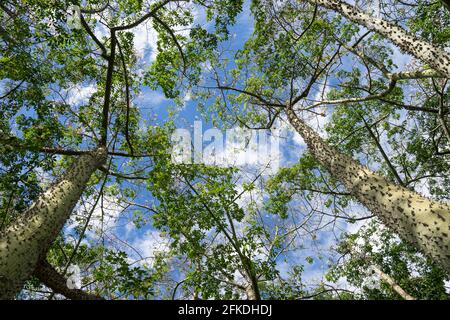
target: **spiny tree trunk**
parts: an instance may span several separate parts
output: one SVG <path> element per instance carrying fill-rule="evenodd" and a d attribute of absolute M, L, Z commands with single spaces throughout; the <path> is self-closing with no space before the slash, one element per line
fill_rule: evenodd
<path fill-rule="evenodd" d="M 287 107 L 286 112 L 290 123 L 303 138 L 313 156 L 324 167 L 337 179 L 342 182 L 350 193 L 403 239 L 415 246 L 450 272 L 450 204 L 431 200 L 401 186 L 397 185 L 374 173 L 351 158 L 341 153 L 329 145 L 303 121 L 299 119 L 291 107 Z"/>
<path fill-rule="evenodd" d="M 103 147 L 89 154 L 79 156 L 73 164 L 60 179 L 46 190 L 34 203 L 0 234 L 0 299 L 12 299 L 21 289 L 24 283 L 33 273 L 38 262 L 44 258 L 50 246 L 58 235 L 79 199 L 90 177 L 106 160 L 106 151 Z"/>
<path fill-rule="evenodd" d="M 404 299 L 407 300 L 416 300 L 415 298 L 410 295 L 402 288 L 398 285 L 392 277 L 385 273 L 379 268 L 375 265 L 370 266 L 374 272 L 380 276 L 381 280 L 382 280 L 391 286 L 392 289 Z"/>
<path fill-rule="evenodd" d="M 450 53 L 416 37 L 410 34 L 402 28 L 395 24 L 366 14 L 355 7 L 339 0 L 306 0 L 308 3 L 317 4 L 331 10 L 335 11 L 352 21 L 378 33 L 384 36 L 405 52 L 428 64 L 446 76 L 450 77 Z"/>
<path fill-rule="evenodd" d="M 41 260 L 37 265 L 34 274 L 43 284 L 51 289 L 56 293 L 64 295 L 67 298 L 73 300 L 104 300 L 102 297 L 92 294 L 86 292 L 80 289 L 71 289 L 67 287 L 67 279 L 63 276 L 49 263 L 45 260 Z"/>

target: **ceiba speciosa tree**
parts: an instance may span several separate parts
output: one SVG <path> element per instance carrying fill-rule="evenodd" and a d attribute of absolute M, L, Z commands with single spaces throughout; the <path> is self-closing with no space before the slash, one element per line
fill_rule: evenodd
<path fill-rule="evenodd" d="M 375 214 L 388 226 L 397 232 L 401 238 L 413 244 L 450 272 L 450 204 L 434 201 L 404 187 L 391 182 L 381 176 L 376 174 L 328 144 L 302 120 L 296 114 L 292 105 L 288 105 L 285 110 L 290 123 L 303 138 L 309 149 L 319 163 L 323 166 L 351 192 L 354 197 Z M 337 12 L 354 22 L 366 27 L 384 36 L 403 50 L 430 65 L 446 77 L 450 77 L 450 53 L 443 50 L 425 41 L 408 34 L 404 29 L 387 21 L 367 15 L 353 6 L 339 0 L 306 0 L 311 3 L 319 5 Z"/>
<path fill-rule="evenodd" d="M 330 172 L 333 177 L 342 182 L 348 191 L 362 204 L 377 216 L 403 239 L 412 244 L 439 264 L 450 273 L 450 204 L 432 200 L 402 186 L 388 180 L 384 177 L 375 173 L 327 143 L 303 120 L 298 117 L 295 111 L 295 105 L 303 98 L 307 97 L 310 86 L 299 96 L 283 105 L 263 99 L 256 93 L 225 86 L 218 86 L 219 89 L 232 90 L 254 97 L 258 97 L 261 102 L 268 106 L 273 105 L 284 109 L 289 122 L 302 137 L 307 145 L 310 152 L 320 164 Z M 446 78 L 450 77 L 450 54 L 442 49 L 411 35 L 399 26 L 384 20 L 367 15 L 355 7 L 338 0 L 305 0 L 309 3 L 319 5 L 343 15 L 350 20 L 382 35 L 406 52 L 421 60 L 435 69 L 440 76 Z"/>
<path fill-rule="evenodd" d="M 290 123 L 302 137 L 316 160 L 332 174 L 335 178 L 343 183 L 349 192 L 373 213 L 377 215 L 387 226 L 396 231 L 401 238 L 413 244 L 450 272 L 450 204 L 434 201 L 404 187 L 396 184 L 373 172 L 353 159 L 343 154 L 323 140 L 317 133 L 295 114 L 292 106 L 287 106 L 286 113 Z"/>
<path fill-rule="evenodd" d="M 39 261 L 45 258 L 47 251 L 62 229 L 82 194 L 88 181 L 94 172 L 105 163 L 107 155 L 105 147 L 101 147 L 89 153 L 77 157 L 72 165 L 61 178 L 40 195 L 36 201 L 0 234 L 0 299 L 6 299 L 13 298 L 21 289 L 24 283 L 33 273 Z"/>

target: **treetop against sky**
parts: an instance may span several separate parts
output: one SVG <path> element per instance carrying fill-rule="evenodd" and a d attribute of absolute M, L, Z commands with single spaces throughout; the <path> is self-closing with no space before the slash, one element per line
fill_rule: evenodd
<path fill-rule="evenodd" d="M 449 102 L 450 11 L 445 2 L 380 0 L 374 1 L 224 1 L 220 0 L 174 1 L 117 0 L 113 1 L 7 1 L 0 3 L 0 115 L 0 297 L 27 299 L 436 299 L 448 299 L 450 260 L 449 159 L 450 155 Z"/>

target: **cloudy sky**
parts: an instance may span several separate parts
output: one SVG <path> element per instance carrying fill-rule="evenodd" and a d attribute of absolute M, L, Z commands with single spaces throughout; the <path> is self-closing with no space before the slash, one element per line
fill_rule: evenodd
<path fill-rule="evenodd" d="M 113 197 L 104 197 L 103 202 L 104 212 L 100 208 L 100 202 L 92 209 L 94 199 L 84 199 L 85 203 L 79 205 L 78 212 L 92 213 L 92 226 L 85 243 L 104 241 L 114 247 L 127 252 L 132 262 L 151 264 L 155 252 L 166 250 L 169 241 L 148 224 L 138 230 L 131 220 L 136 207 L 120 203 Z M 341 232 L 357 230 L 360 224 L 348 224 L 342 221 L 334 221 L 330 218 L 329 225 L 319 232 L 312 241 L 311 237 L 297 237 L 294 243 L 300 248 L 279 257 L 278 266 L 282 276 L 286 276 L 288 270 L 295 264 L 305 264 L 304 280 L 308 283 L 323 279 L 327 261 L 329 248 L 335 243 Z M 281 167 L 286 167 L 294 164 L 305 150 L 305 145 L 301 137 L 282 120 L 271 134 L 279 138 L 279 152 L 272 154 L 273 158 L 268 157 L 266 162 L 262 161 L 255 150 L 249 150 L 244 156 L 251 161 L 241 166 L 242 172 L 236 189 L 242 190 L 242 184 L 252 180 L 262 172 L 259 179 L 265 181 Z M 143 119 L 141 126 L 160 124 L 168 119 L 168 110 L 174 107 L 174 102 L 166 98 L 160 90 L 153 91 L 147 87 L 142 87 L 140 94 L 133 98 L 133 103 L 141 112 Z M 133 29 L 135 36 L 135 46 L 140 57 L 139 64 L 143 70 L 150 65 L 157 55 L 156 46 L 156 35 L 149 22 Z M 194 120 L 201 121 L 203 133 L 212 128 L 212 124 L 203 119 L 197 108 L 197 104 L 187 91 L 183 104 L 174 120 L 178 128 L 188 130 L 193 136 Z M 230 49 L 234 51 L 241 48 L 252 32 L 253 24 L 247 1 L 245 9 L 239 16 L 236 24 L 231 29 Z M 75 105 L 84 103 L 97 88 L 91 83 L 84 86 L 77 86 L 67 93 L 69 103 Z M 261 207 L 267 196 L 261 188 L 241 196 L 239 202 L 244 207 L 254 200 Z M 331 117 L 332 107 L 324 107 L 325 117 L 312 117 L 308 123 L 325 137 L 324 127 Z M 133 201 L 142 206 L 151 205 L 153 200 L 148 191 L 143 189 Z M 408 63 L 409 59 L 394 48 L 394 60 L 400 69 Z M 364 208 L 354 204 L 350 208 L 361 217 L 368 214 Z M 196 11 L 195 24 L 207 25 L 204 16 Z M 315 100 L 320 100 L 322 94 L 327 92 L 328 88 L 326 83 L 320 90 L 316 90 Z M 224 154 L 228 161 L 235 161 L 244 154 L 237 155 Z M 301 202 L 295 202 L 290 205 L 300 208 L 304 207 L 306 214 L 310 209 Z M 71 234 L 78 223 L 74 222 L 66 227 L 67 234 Z M 305 262 L 307 257 L 314 257 L 323 255 L 323 260 L 314 259 L 313 263 Z M 100 38 L 106 31 L 98 26 L 95 32 Z M 320 207 L 321 203 L 311 203 L 308 205 Z M 125 170 L 126 161 L 119 163 Z M 321 223 L 325 225 L 329 222 L 325 219 Z M 352 61 L 344 61 L 344 63 L 351 65 Z M 269 163 L 276 164 L 266 169 Z M 328 79 L 331 84 L 334 79 Z M 222 134 L 226 137 L 224 130 Z"/>

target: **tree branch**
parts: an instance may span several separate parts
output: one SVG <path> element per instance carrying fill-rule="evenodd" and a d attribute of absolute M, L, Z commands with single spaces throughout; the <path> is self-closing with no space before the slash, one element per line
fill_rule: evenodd
<path fill-rule="evenodd" d="M 101 141 L 101 145 L 106 147 L 107 143 L 108 127 L 109 119 L 110 99 L 111 101 L 112 84 L 113 74 L 114 68 L 116 44 L 117 39 L 116 38 L 115 31 L 111 30 L 111 35 L 110 54 L 108 58 L 108 66 L 105 87 L 105 91 L 103 108 L 102 113 Z"/>
<path fill-rule="evenodd" d="M 44 285 L 51 289 L 56 293 L 64 295 L 67 298 L 73 300 L 104 300 L 104 298 L 84 291 L 79 289 L 69 289 L 67 286 L 67 279 L 63 276 L 49 263 L 45 260 L 41 260 L 37 265 L 33 275 L 39 279 Z"/>
<path fill-rule="evenodd" d="M 365 13 L 356 7 L 340 0 L 305 0 L 312 4 L 317 4 L 328 9 L 335 11 L 353 22 L 363 26 L 384 36 L 401 49 L 406 52 L 412 55 L 418 59 L 428 64 L 445 75 L 450 77 L 450 53 L 426 41 L 419 39 L 405 30 L 401 27 L 393 23 L 377 18 L 371 16 Z"/>

